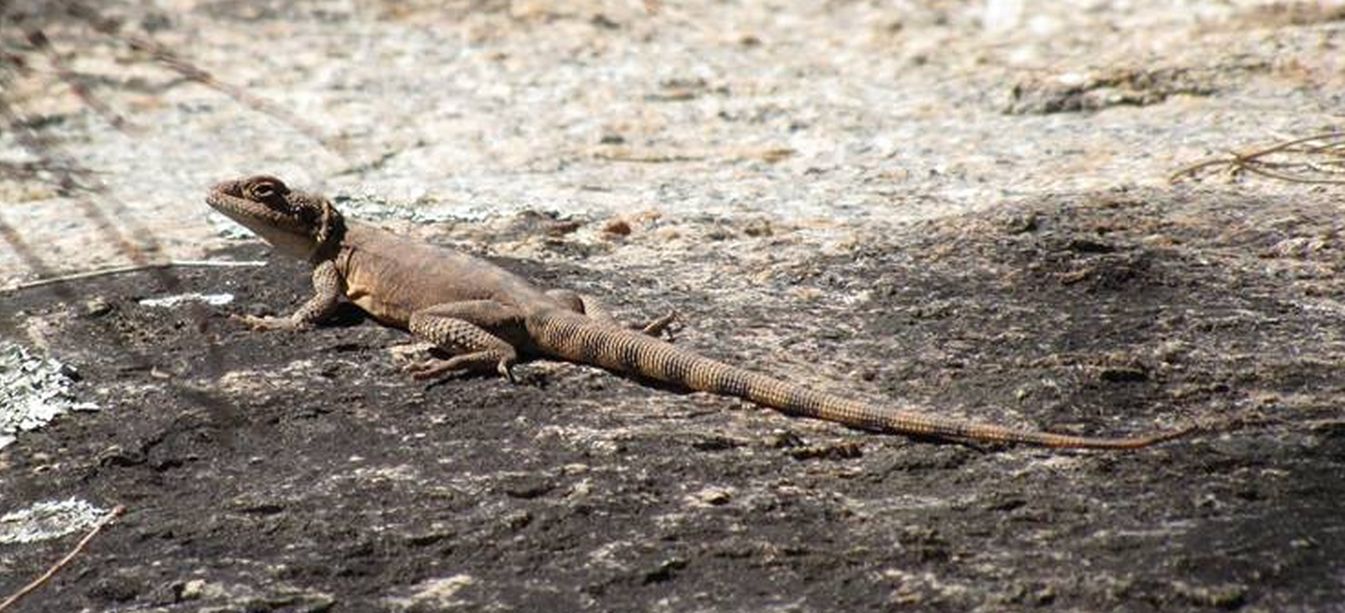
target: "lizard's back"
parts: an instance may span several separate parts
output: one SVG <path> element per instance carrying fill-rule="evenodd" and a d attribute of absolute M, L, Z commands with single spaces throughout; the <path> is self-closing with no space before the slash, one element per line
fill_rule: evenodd
<path fill-rule="evenodd" d="M 337 265 L 345 281 L 347 298 L 384 324 L 405 327 L 413 312 L 439 304 L 472 300 L 491 300 L 525 309 L 552 301 L 523 279 L 485 260 L 444 248 L 404 238 L 372 226 L 356 222 L 348 223 Z"/>

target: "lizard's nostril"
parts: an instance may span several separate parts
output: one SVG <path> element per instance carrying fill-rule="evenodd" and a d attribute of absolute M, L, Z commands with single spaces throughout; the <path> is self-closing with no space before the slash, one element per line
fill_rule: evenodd
<path fill-rule="evenodd" d="M 220 182 L 212 186 L 211 191 L 215 192 L 231 194 L 236 194 L 237 190 L 237 182 L 232 180 Z"/>

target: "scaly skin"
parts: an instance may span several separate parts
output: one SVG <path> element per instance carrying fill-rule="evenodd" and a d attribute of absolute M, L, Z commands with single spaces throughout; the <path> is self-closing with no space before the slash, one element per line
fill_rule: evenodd
<path fill-rule="evenodd" d="M 924 413 L 875 406 L 808 389 L 682 350 L 656 337 L 672 317 L 661 318 L 638 332 L 621 327 L 600 311 L 592 300 L 564 290 L 541 291 L 521 278 L 480 259 L 402 238 L 371 226 L 345 220 L 327 199 L 315 194 L 292 191 L 274 177 L 258 176 L 216 184 L 207 199 L 209 205 L 256 232 L 278 249 L 313 263 L 315 296 L 288 318 L 243 318 L 255 328 L 301 328 L 315 325 L 328 317 L 343 295 L 385 324 L 401 327 L 449 352 L 453 358 L 428 360 L 411 368 L 413 376 L 424 379 L 460 371 L 494 371 L 512 379 L 510 370 L 521 354 L 560 358 L 703 391 L 742 398 L 793 415 L 817 418 L 864 429 L 953 440 L 1019 443 L 1061 448 L 1136 449 L 1181 436 L 1192 429 L 1125 438 L 1082 437 L 943 418 Z"/>

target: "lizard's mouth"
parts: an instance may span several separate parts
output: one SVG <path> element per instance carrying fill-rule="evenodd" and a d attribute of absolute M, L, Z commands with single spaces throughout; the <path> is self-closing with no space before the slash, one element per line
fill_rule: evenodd
<path fill-rule="evenodd" d="M 287 201 L 288 190 L 268 194 L 265 202 L 249 195 L 248 186 L 256 180 L 231 180 L 221 182 L 213 186 L 206 199 L 207 204 L 238 222 L 256 230 L 252 223 L 248 223 L 248 219 L 266 224 L 272 227 L 287 228 L 298 224 L 296 208 Z"/>
<path fill-rule="evenodd" d="M 250 197 L 249 186 L 256 182 L 252 179 L 224 181 L 213 186 L 205 201 L 208 205 L 251 231 L 275 246 L 298 255 L 305 255 L 313 249 L 312 227 L 298 216 L 297 208 L 288 201 L 288 191 L 268 193 L 266 201 L 259 201 Z"/>

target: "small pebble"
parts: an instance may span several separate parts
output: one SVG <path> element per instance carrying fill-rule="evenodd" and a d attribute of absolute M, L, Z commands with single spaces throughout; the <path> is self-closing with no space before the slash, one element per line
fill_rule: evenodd
<path fill-rule="evenodd" d="M 85 301 L 82 306 L 82 314 L 89 317 L 99 317 L 107 314 L 112 311 L 112 306 L 104 297 L 98 296 Z"/>
<path fill-rule="evenodd" d="M 608 221 L 603 228 L 604 233 L 615 235 L 624 236 L 631 234 L 632 230 L 631 226 L 627 221 L 618 218 Z"/>

